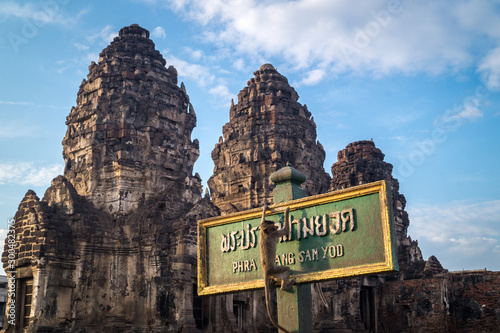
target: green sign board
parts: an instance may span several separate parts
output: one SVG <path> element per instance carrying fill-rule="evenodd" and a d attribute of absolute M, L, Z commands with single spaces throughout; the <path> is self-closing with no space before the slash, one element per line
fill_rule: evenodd
<path fill-rule="evenodd" d="M 380 181 L 343 190 L 286 202 L 269 207 L 265 219 L 278 223 L 282 228 L 285 223 L 290 223 L 290 233 L 281 239 L 277 246 L 276 264 L 291 267 L 291 277 L 296 278 L 296 283 L 301 284 L 362 275 L 391 272 L 398 270 L 394 234 L 393 217 L 389 190 L 385 181 Z M 224 293 L 264 288 L 263 273 L 260 266 L 259 239 L 259 228 L 263 209 L 254 209 L 234 214 L 198 221 L 198 294 L 203 295 Z M 283 221 L 285 208 L 290 207 L 289 221 Z"/>

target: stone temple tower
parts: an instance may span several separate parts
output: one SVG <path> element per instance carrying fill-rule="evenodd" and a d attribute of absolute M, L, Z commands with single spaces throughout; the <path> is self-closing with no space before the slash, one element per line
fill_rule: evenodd
<path fill-rule="evenodd" d="M 301 186 L 307 190 L 307 196 L 327 192 L 330 178 L 323 168 L 325 153 L 321 144 L 316 141 L 316 126 L 306 105 L 301 105 L 298 101 L 298 95 L 287 79 L 270 64 L 264 64 L 254 74 L 254 78 L 250 79 L 245 87 L 238 93 L 238 104 L 231 103 L 230 112 L 230 120 L 223 128 L 223 135 L 211 153 L 215 166 L 213 176 L 208 180 L 213 202 L 224 212 L 232 212 L 260 206 L 271 201 L 273 185 L 269 178 L 270 174 L 285 166 L 287 162 L 306 175 L 307 181 Z"/>
<path fill-rule="evenodd" d="M 93 202 L 95 206 L 115 215 L 129 213 L 158 193 L 170 188 L 174 192 L 182 193 L 182 200 L 193 201 L 200 195 L 201 187 L 199 176 L 192 176 L 193 165 L 199 155 L 198 140 L 191 141 L 191 133 L 196 124 L 196 117 L 183 84 L 177 86 L 177 73 L 174 67 L 165 68 L 166 62 L 149 37 L 149 32 L 136 24 L 120 29 L 119 36 L 101 52 L 98 64 L 91 62 L 87 79 L 83 81 L 78 92 L 77 103 L 67 118 L 67 132 L 63 142 L 63 154 L 66 164 L 64 175 L 73 185 L 79 195 Z"/>
<path fill-rule="evenodd" d="M 76 104 L 67 118 L 67 132 L 63 142 L 63 154 L 66 164 L 64 176 L 55 177 L 41 201 L 31 189 L 22 201 L 15 216 L 14 231 L 18 236 L 16 244 L 6 244 L 2 259 L 6 271 L 16 271 L 16 326 L 10 325 L 8 332 L 190 332 L 201 326 L 205 317 L 193 315 L 193 302 L 196 279 L 197 220 L 220 214 L 208 198 L 202 199 L 199 175 L 192 175 L 193 165 L 199 154 L 197 140 L 191 141 L 191 132 L 196 123 L 196 118 L 183 85 L 177 86 L 177 71 L 172 67 L 165 68 L 166 63 L 149 38 L 149 32 L 136 24 L 120 29 L 119 36 L 101 52 L 99 62 L 90 64 L 88 78 L 81 83 Z M 14 260 L 9 255 L 8 248 L 15 252 Z"/>
<path fill-rule="evenodd" d="M 345 149 L 340 150 L 337 155 L 338 161 L 332 165 L 332 179 L 330 185 L 330 192 L 381 180 L 387 180 L 391 189 L 392 199 L 400 272 L 386 275 L 362 277 L 325 282 L 320 285 L 328 303 L 332 304 L 331 308 L 326 308 L 317 302 L 313 305 L 317 322 L 322 322 L 321 327 L 354 332 L 363 331 L 372 332 L 377 331 L 377 316 L 379 316 L 378 301 L 382 286 L 386 281 L 401 280 L 423 276 L 428 266 L 424 260 L 417 242 L 412 240 L 406 233 L 410 222 L 405 208 L 406 200 L 404 196 L 399 193 L 399 181 L 392 176 L 393 165 L 384 161 L 384 155 L 371 140 L 364 140 L 348 144 Z M 442 272 L 442 268 L 438 263 L 437 271 Z"/>
<path fill-rule="evenodd" d="M 384 161 L 384 155 L 381 150 L 376 147 L 373 141 L 366 140 L 349 143 L 346 148 L 338 152 L 338 161 L 332 165 L 332 180 L 330 186 L 331 191 L 343 189 L 354 186 L 382 180 L 388 181 L 391 187 L 396 236 L 398 251 L 398 261 L 400 266 L 401 274 L 408 274 L 407 267 L 415 263 L 423 261 L 422 255 L 417 242 L 408 237 L 407 232 L 410 223 L 408 214 L 405 210 L 406 202 L 404 195 L 399 193 L 399 181 L 392 176 L 393 165 Z"/>

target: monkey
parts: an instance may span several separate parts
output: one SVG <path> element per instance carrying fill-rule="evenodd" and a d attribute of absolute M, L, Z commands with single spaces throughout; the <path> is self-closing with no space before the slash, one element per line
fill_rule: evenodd
<path fill-rule="evenodd" d="M 265 295 L 267 311 L 271 321 L 275 327 L 285 332 L 289 333 L 288 331 L 279 325 L 271 314 L 269 302 L 270 285 L 271 279 L 275 280 L 281 284 L 281 290 L 285 290 L 291 288 L 295 283 L 295 279 L 290 280 L 290 268 L 285 266 L 276 266 L 276 248 L 279 238 L 289 234 L 289 207 L 286 208 L 283 228 L 278 230 L 278 227 L 271 221 L 266 221 L 265 216 L 267 208 L 267 204 L 265 204 L 263 208 L 262 218 L 260 226 L 259 241 L 261 260 L 261 264 L 264 276 L 265 288 Z"/>

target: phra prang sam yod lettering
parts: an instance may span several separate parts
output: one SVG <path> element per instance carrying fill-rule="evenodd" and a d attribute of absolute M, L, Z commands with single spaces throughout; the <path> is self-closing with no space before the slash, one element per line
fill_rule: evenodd
<path fill-rule="evenodd" d="M 290 230 L 288 236 L 281 237 L 280 242 L 285 242 L 304 239 L 317 236 L 321 237 L 326 236 L 330 233 L 332 235 L 339 234 L 343 232 L 355 231 L 356 225 L 353 208 L 349 208 L 341 211 L 332 212 L 328 214 L 314 216 L 307 218 L 295 219 L 291 214 L 288 223 L 290 223 Z M 249 224 L 242 230 L 237 230 L 221 235 L 221 243 L 220 248 L 223 253 L 235 251 L 239 249 L 246 250 L 257 247 L 257 231 L 260 227 L 253 227 Z"/>
<path fill-rule="evenodd" d="M 344 246 L 341 244 L 299 251 L 297 258 L 293 252 L 280 254 L 276 255 L 276 266 L 290 265 L 294 265 L 298 262 L 301 263 L 329 259 L 344 256 Z M 255 258 L 250 260 L 245 260 L 232 262 L 232 273 L 244 273 L 259 269 L 258 268 Z"/>

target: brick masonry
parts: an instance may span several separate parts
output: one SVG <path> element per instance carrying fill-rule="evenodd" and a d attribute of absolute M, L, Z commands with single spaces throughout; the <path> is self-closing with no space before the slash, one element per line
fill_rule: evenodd
<path fill-rule="evenodd" d="M 56 177 L 41 199 L 31 190 L 26 193 L 15 216 L 15 261 L 18 314 L 16 326 L 9 326 L 8 332 L 216 332 L 274 332 L 263 306 L 264 292 L 257 291 L 200 298 L 196 296 L 197 220 L 272 203 L 272 186 L 269 175 L 289 162 L 308 177 L 304 189 L 311 195 L 385 179 L 391 185 L 400 273 L 334 281 L 313 286 L 314 332 L 500 332 L 500 271 L 448 272 L 434 255 L 424 261 L 417 242 L 406 235 L 410 221 L 405 209 L 406 199 L 399 191 L 399 182 L 392 177 L 392 165 L 384 161 L 384 155 L 371 140 L 353 142 L 340 151 L 330 177 L 323 169 L 325 153 L 316 136 L 316 126 L 311 112 L 298 101 L 298 94 L 285 77 L 268 63 L 259 68 L 238 95 L 238 103 L 230 106 L 230 120 L 222 129 L 222 136 L 212 152 L 215 167 L 213 175 L 208 181 L 212 197 L 202 198 L 200 177 L 191 173 L 199 153 L 197 140 L 191 140 L 191 133 L 196 123 L 196 115 L 184 85 L 177 82 L 177 70 L 166 62 L 149 38 L 149 32 L 135 24 L 120 30 L 119 36 L 101 52 L 98 63 L 90 63 L 88 77 L 81 83 L 76 105 L 67 117 L 67 132 L 63 141 L 64 175 Z M 29 280 L 33 283 L 32 303 L 26 329 L 21 320 L 22 284 Z M 6 241 L 2 261 L 7 271 L 9 245 Z M 326 298 L 328 308 L 320 300 L 320 290 Z"/>

